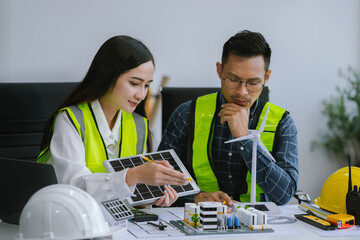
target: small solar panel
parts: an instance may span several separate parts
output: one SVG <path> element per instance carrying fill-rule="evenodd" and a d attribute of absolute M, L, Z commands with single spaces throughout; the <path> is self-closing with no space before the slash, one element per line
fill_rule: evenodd
<path fill-rule="evenodd" d="M 131 218 L 134 216 L 130 209 L 124 204 L 124 202 L 118 199 L 116 199 L 107 201 L 101 203 L 103 206 L 114 219 L 114 220 L 119 221 L 125 219 Z"/>
<path fill-rule="evenodd" d="M 103 164 L 109 173 L 120 171 L 127 168 L 131 168 L 142 164 L 148 162 L 140 156 L 145 156 L 154 161 L 167 160 L 174 168 L 174 169 L 183 173 L 190 178 L 191 178 L 189 173 L 173 149 L 162 151 L 127 157 L 115 159 L 105 160 Z M 131 205 L 137 205 L 149 203 L 154 202 L 158 199 L 163 195 L 164 187 L 162 186 L 150 186 L 146 184 L 137 184 L 134 194 L 136 196 L 129 197 L 128 200 Z M 190 181 L 190 183 L 186 185 L 171 185 L 172 188 L 177 192 L 179 197 L 198 193 L 200 191 L 198 186 L 194 181 Z"/>

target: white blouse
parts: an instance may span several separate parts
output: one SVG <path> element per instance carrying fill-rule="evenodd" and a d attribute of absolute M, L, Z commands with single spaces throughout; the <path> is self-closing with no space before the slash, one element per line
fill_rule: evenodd
<path fill-rule="evenodd" d="M 124 199 L 132 195 L 135 190 L 136 185 L 128 186 L 125 181 L 127 169 L 114 173 L 93 173 L 86 167 L 85 156 L 85 151 L 83 143 L 77 131 L 70 121 L 65 112 L 61 112 L 55 119 L 53 135 L 50 144 L 50 150 L 51 156 L 49 162 L 54 165 L 57 177 L 59 183 L 70 184 L 80 188 L 86 191 L 90 194 L 99 202 L 110 200 L 116 198 Z M 100 133 L 104 140 L 109 158 L 118 158 L 119 152 L 119 131 L 121 124 L 121 109 L 118 115 L 112 131 L 110 129 L 98 100 L 94 100 L 91 104 Z"/>

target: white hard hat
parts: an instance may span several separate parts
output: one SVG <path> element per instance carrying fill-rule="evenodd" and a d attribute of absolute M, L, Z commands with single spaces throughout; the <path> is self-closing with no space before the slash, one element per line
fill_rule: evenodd
<path fill-rule="evenodd" d="M 93 197 L 81 189 L 70 185 L 60 184 L 56 184 L 45 187 L 36 192 L 29 200 L 22 211 L 20 219 L 19 235 L 17 239 L 21 240 L 40 239 L 87 239 L 103 237 L 111 234 L 108 223 L 106 222 L 98 204 Z"/>

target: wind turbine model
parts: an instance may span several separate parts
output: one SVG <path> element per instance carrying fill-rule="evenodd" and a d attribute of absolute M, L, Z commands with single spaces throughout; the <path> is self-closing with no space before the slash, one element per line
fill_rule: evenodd
<path fill-rule="evenodd" d="M 255 205 L 256 201 L 256 180 L 257 150 L 257 143 L 273 161 L 276 162 L 276 161 L 268 150 L 265 146 L 261 141 L 260 136 L 261 138 L 261 134 L 264 130 L 267 117 L 269 112 L 270 106 L 270 104 L 267 109 L 259 130 L 248 130 L 248 135 L 227 141 L 226 140 L 225 144 L 233 142 L 241 141 L 249 139 L 253 141 L 252 154 L 252 159 L 251 180 L 251 187 L 250 200 L 250 204 Z M 265 202 L 259 205 L 265 205 L 269 208 L 271 208 L 267 211 L 272 211 L 273 214 L 279 214 L 280 211 L 274 203 L 270 202 Z"/>

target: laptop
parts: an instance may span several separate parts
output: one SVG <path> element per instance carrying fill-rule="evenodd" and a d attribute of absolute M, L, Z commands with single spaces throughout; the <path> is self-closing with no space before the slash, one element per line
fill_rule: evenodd
<path fill-rule="evenodd" d="M 3 222 L 15 224 L 19 224 L 20 215 L 22 210 L 27 202 L 33 194 L 42 188 L 52 184 L 57 184 L 57 180 L 54 168 L 52 165 L 48 164 L 35 163 L 30 161 L 26 161 L 0 158 L 0 182 L 1 186 L 0 191 L 0 218 Z"/>

